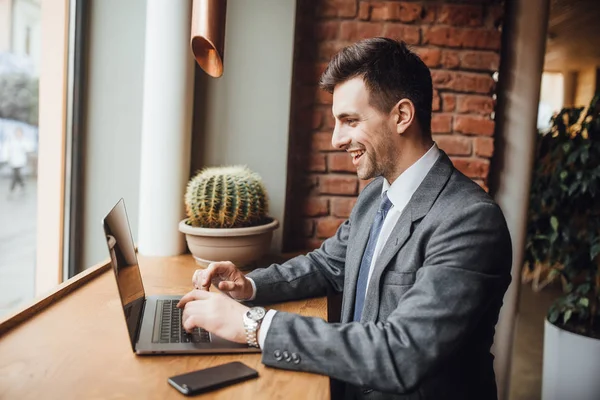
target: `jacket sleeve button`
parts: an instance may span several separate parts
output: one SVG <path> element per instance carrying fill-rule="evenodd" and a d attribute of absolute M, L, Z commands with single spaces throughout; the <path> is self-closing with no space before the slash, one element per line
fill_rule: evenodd
<path fill-rule="evenodd" d="M 295 364 L 299 364 L 301 360 L 299 355 L 296 353 L 292 353 L 291 356 L 292 362 Z"/>
<path fill-rule="evenodd" d="M 280 361 L 282 358 L 282 352 L 279 350 L 275 350 L 273 354 L 274 358 L 278 361 Z"/>
<path fill-rule="evenodd" d="M 283 358 L 286 362 L 290 362 L 291 360 L 291 356 L 288 351 L 283 351 L 282 356 L 283 354 Z"/>

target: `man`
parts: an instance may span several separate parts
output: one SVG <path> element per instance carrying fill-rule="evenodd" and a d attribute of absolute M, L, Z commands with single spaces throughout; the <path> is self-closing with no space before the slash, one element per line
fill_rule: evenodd
<path fill-rule="evenodd" d="M 7 142 L 8 154 L 8 163 L 12 170 L 12 172 L 9 197 L 12 194 L 17 186 L 21 186 L 21 193 L 23 193 L 25 189 L 25 183 L 20 172 L 27 164 L 27 154 L 30 150 L 30 146 L 23 137 L 23 132 L 21 128 L 16 128 L 14 136 Z"/>
<path fill-rule="evenodd" d="M 431 136 L 432 82 L 430 72 L 421 60 L 401 43 L 385 38 L 374 38 L 361 41 L 344 49 L 332 59 L 321 79 L 321 87 L 333 93 L 333 112 L 336 122 L 332 138 L 333 147 L 348 151 L 360 179 L 375 178 L 361 193 L 349 218 L 321 248 L 282 264 L 256 270 L 245 277 L 229 262 L 212 263 L 206 270 L 197 270 L 193 280 L 197 288 L 181 300 L 184 328 L 202 327 L 230 340 L 258 344 L 262 350 L 262 362 L 268 366 L 324 374 L 347 383 L 345 398 L 404 399 L 493 399 L 497 398 L 491 347 L 502 298 L 510 281 L 511 249 L 509 234 L 501 210 L 480 187 L 455 169 L 446 154 L 437 147 Z M 236 300 L 251 300 L 257 303 L 278 302 L 312 296 L 324 296 L 328 290 L 343 292 L 341 323 L 328 323 L 320 319 L 270 310 L 265 314 L 261 308 L 249 308 Z M 226 294 L 207 292 L 211 282 Z"/>

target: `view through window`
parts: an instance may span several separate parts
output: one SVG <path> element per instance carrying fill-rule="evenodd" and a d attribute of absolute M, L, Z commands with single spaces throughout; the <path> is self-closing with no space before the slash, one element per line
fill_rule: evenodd
<path fill-rule="evenodd" d="M 40 0 L 0 0 L 0 318 L 34 296 L 36 253 L 37 164 L 39 136 L 38 123 L 38 105 L 41 50 L 41 19 Z"/>

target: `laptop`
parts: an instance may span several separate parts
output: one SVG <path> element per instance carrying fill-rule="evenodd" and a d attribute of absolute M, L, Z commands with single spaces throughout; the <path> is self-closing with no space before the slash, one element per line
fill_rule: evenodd
<path fill-rule="evenodd" d="M 257 348 L 229 341 L 201 329 L 196 329 L 190 334 L 186 333 L 182 326 L 181 317 L 182 310 L 175 307 L 182 296 L 146 296 L 142 280 L 126 210 L 124 200 L 120 199 L 102 221 L 112 266 L 114 271 L 133 352 L 140 355 L 159 354 L 236 353 L 259 352 Z"/>

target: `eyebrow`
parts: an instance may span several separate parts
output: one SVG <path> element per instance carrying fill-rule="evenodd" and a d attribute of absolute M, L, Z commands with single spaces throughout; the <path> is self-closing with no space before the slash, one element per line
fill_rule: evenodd
<path fill-rule="evenodd" d="M 356 112 L 344 112 L 334 116 L 339 120 L 352 116 L 353 117 L 357 117 L 360 115 Z"/>

